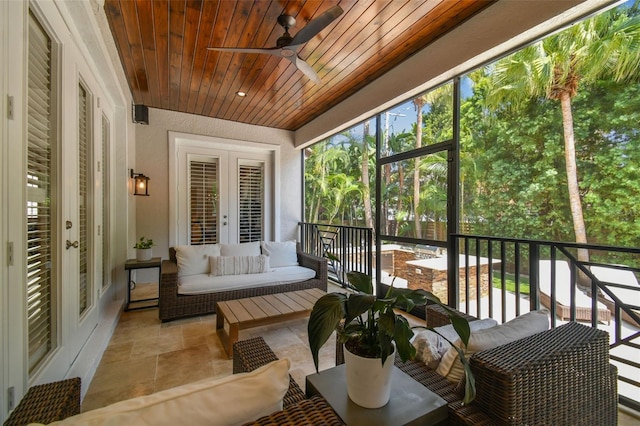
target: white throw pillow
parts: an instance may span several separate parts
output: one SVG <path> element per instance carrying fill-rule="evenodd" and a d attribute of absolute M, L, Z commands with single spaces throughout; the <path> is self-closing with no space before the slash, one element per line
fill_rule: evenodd
<path fill-rule="evenodd" d="M 258 256 L 213 256 L 209 258 L 210 262 L 210 275 L 213 276 L 232 275 L 251 274 L 262 273 L 271 271 L 269 264 L 269 257 L 264 255 L 260 255 Z"/>
<path fill-rule="evenodd" d="M 205 425 L 224 426 L 239 425 L 256 419 L 282 409 L 284 396 L 289 386 L 289 359 L 280 359 L 248 373 L 230 375 L 221 379 L 210 379 L 177 387 L 156 393 L 119 402 L 106 407 L 82 413 L 51 424 L 60 425 L 154 425 Z"/>
<path fill-rule="evenodd" d="M 207 274 L 209 271 L 209 256 L 220 256 L 221 252 L 220 244 L 207 244 L 205 245 L 193 245 L 177 246 L 175 247 L 178 272 L 179 277 L 200 274 Z"/>
<path fill-rule="evenodd" d="M 260 247 L 260 241 L 245 243 L 233 244 L 221 244 L 221 256 L 257 256 L 261 254 Z"/>
<path fill-rule="evenodd" d="M 468 359 L 477 352 L 497 347 L 517 340 L 549 329 L 549 314 L 547 310 L 537 310 L 519 316 L 506 323 L 490 328 L 471 333 L 468 346 L 464 349 L 465 355 Z M 450 381 L 457 384 L 464 375 L 464 369 L 456 351 L 453 347 L 450 347 L 442 358 L 436 370 L 437 373 L 445 377 Z M 459 348 L 463 348 L 462 340 L 458 339 L 453 343 Z"/>
<path fill-rule="evenodd" d="M 415 335 L 412 341 L 417 351 L 416 358 L 425 363 L 430 369 L 436 369 L 441 359 L 451 346 L 448 341 L 455 342 L 459 337 L 452 324 L 448 324 L 444 326 L 434 328 L 440 335 L 430 330 L 422 330 Z M 470 330 L 472 332 L 493 327 L 497 325 L 497 321 L 491 318 L 488 318 L 469 322 Z"/>
<path fill-rule="evenodd" d="M 298 266 L 298 262 L 296 248 L 296 241 L 274 242 L 263 241 L 261 243 L 262 253 L 269 256 L 270 260 L 270 264 L 271 268 L 289 266 Z"/>

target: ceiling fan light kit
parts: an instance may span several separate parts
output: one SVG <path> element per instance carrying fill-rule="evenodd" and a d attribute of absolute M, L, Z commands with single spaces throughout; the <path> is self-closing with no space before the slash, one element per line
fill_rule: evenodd
<path fill-rule="evenodd" d="M 297 52 L 303 45 L 317 35 L 343 13 L 343 9 L 338 6 L 334 6 L 326 11 L 315 19 L 311 20 L 308 24 L 297 32 L 295 36 L 290 35 L 288 30 L 297 24 L 295 18 L 292 16 L 284 14 L 279 16 L 277 22 L 285 29 L 285 33 L 276 40 L 276 47 L 270 48 L 237 48 L 215 47 L 207 47 L 208 50 L 245 53 L 249 53 L 268 54 L 288 59 L 302 72 L 311 80 L 317 84 L 321 84 L 320 78 L 310 65 L 298 56 Z"/>

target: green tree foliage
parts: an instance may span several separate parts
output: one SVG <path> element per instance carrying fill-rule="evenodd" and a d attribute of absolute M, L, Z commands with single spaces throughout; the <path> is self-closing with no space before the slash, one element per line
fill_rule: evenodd
<path fill-rule="evenodd" d="M 574 66 L 558 72 L 580 72 L 571 100 L 576 169 L 586 231 L 591 243 L 630 247 L 640 246 L 640 155 L 640 46 L 629 34 L 640 32 L 640 21 L 628 17 L 629 13 L 619 8 L 557 34 L 519 54 L 518 63 L 522 68 L 518 85 L 501 83 L 501 101 L 496 104 L 496 69 L 514 61 L 513 55 L 463 77 L 465 96 L 461 103 L 460 142 L 460 183 L 462 231 L 497 236 L 565 241 L 575 241 L 574 218 L 571 211 L 565 160 L 565 126 L 557 98 L 525 88 L 536 65 L 543 71 L 546 61 L 526 63 L 522 57 L 528 55 L 532 62 L 544 50 L 547 59 L 579 57 L 591 64 L 573 62 Z M 307 221 L 341 223 L 363 226 L 365 222 L 362 175 L 363 145 L 369 150 L 369 181 L 372 195 L 375 187 L 374 131 L 363 144 L 363 124 L 308 149 L 305 166 L 306 216 Z M 382 167 L 382 233 L 415 237 L 414 210 L 422 222 L 446 220 L 446 157 L 420 156 L 419 161 L 403 160 Z M 452 85 L 446 85 L 423 96 L 422 126 L 411 125 L 381 134 L 382 156 L 406 152 L 415 148 L 419 133 L 424 147 L 453 138 Z M 600 47 L 608 49 L 606 56 L 584 46 L 585 34 L 598 35 Z M 584 45 L 579 50 L 576 43 L 566 56 L 559 47 L 570 44 L 572 36 Z M 415 200 L 413 178 L 416 171 L 419 177 L 419 199 Z M 604 47 L 601 38 L 606 33 L 609 37 Z M 512 89 L 514 97 L 504 94 Z M 624 30 L 611 32 L 612 28 Z"/>
<path fill-rule="evenodd" d="M 487 106 L 498 111 L 509 109 L 517 110 L 537 99 L 556 101 L 561 114 L 566 180 L 575 241 L 581 243 L 588 243 L 581 190 L 579 183 L 576 147 L 581 141 L 576 134 L 576 120 L 572 105 L 574 98 L 600 80 L 606 78 L 617 82 L 634 81 L 637 77 L 640 60 L 640 18 L 629 18 L 624 8 L 598 15 L 531 45 L 493 64 L 488 75 L 491 81 L 485 99 Z M 579 249 L 578 258 L 584 261 L 588 260 L 588 251 Z"/>

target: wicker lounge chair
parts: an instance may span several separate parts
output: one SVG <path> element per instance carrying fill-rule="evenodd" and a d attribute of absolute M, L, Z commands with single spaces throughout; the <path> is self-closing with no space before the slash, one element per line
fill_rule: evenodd
<path fill-rule="evenodd" d="M 60 381 L 35 386 L 31 387 L 3 425 L 10 426 L 26 425 L 30 423 L 37 423 L 48 424 L 80 413 L 81 405 L 80 397 L 81 393 L 81 379 L 77 377 Z"/>
<path fill-rule="evenodd" d="M 614 295 L 618 299 L 617 303 L 611 296 L 604 292 L 601 292 L 600 299 L 615 316 L 619 302 L 631 305 L 638 306 L 640 299 L 640 285 L 633 271 L 615 267 L 595 266 L 591 266 L 591 271 L 598 280 L 604 283 L 620 284 L 628 287 L 617 287 L 609 286 L 607 287 Z M 621 319 L 637 327 L 640 327 L 640 309 L 635 309 L 631 311 L 635 316 L 633 318 L 631 313 L 621 309 Z"/>
<path fill-rule="evenodd" d="M 562 320 L 571 320 L 571 306 L 572 302 L 571 293 L 571 285 L 576 285 L 572 281 L 569 266 L 566 261 L 556 261 L 555 280 L 555 305 L 556 315 Z M 550 309 L 552 304 L 551 291 L 553 278 L 551 274 L 551 260 L 541 260 L 539 273 L 540 293 L 540 302 L 546 307 Z M 575 293 L 576 316 L 575 321 L 591 321 L 592 317 L 592 299 L 578 288 L 576 288 Z M 610 324 L 611 318 L 611 312 L 606 305 L 601 302 L 597 301 L 597 321 Z"/>
<path fill-rule="evenodd" d="M 608 333 L 574 322 L 489 350 L 477 353 L 471 359 L 477 390 L 477 398 L 471 405 L 462 406 L 460 389 L 418 361 L 403 363 L 396 358 L 396 366 L 428 388 L 438 394 L 449 403 L 449 423 L 454 425 L 561 424 L 584 425 L 617 425 L 617 369 L 609 364 Z M 312 425 L 339 424 L 326 410 L 327 406 L 322 398 L 303 399 L 291 404 L 292 400 L 304 398 L 294 382 L 289 392 L 299 396 L 285 400 L 285 410 L 257 420 L 251 425 L 298 424 Z M 276 357 L 261 337 L 236 342 L 234 350 L 234 373 L 253 370 Z M 448 316 L 440 307 L 430 306 L 426 308 L 428 325 L 433 327 L 449 323 Z M 299 408 L 301 404 L 314 406 L 321 410 L 320 421 L 305 416 Z M 299 416 L 292 420 L 292 410 Z"/>

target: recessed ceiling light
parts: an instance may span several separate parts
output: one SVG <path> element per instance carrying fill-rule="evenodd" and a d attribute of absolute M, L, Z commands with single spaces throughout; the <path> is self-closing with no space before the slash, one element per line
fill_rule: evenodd
<path fill-rule="evenodd" d="M 247 93 L 242 91 L 237 91 L 236 94 L 237 96 L 242 97 L 246 97 Z"/>

